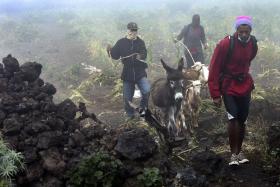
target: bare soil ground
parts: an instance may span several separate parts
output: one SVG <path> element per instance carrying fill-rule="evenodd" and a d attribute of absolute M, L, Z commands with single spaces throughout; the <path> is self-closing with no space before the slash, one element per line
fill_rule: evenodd
<path fill-rule="evenodd" d="M 228 180 L 222 185 L 217 184 L 213 184 L 210 186 L 214 186 L 251 187 L 261 187 L 270 186 L 276 186 L 270 182 L 271 176 L 265 173 L 263 168 L 265 164 L 262 156 L 263 154 L 260 146 L 256 145 L 255 134 L 251 132 L 252 129 L 256 129 L 256 125 L 251 119 L 248 123 L 247 130 L 245 137 L 243 145 L 243 151 L 250 161 L 249 163 L 240 165 L 238 168 L 232 168 L 228 166 L 228 161 L 230 157 L 228 138 L 226 129 L 228 125 L 224 124 L 218 124 L 216 120 L 202 120 L 199 127 L 196 131 L 196 135 L 198 143 L 200 147 L 207 147 L 214 151 L 225 159 L 225 167 L 229 176 L 225 178 Z"/>

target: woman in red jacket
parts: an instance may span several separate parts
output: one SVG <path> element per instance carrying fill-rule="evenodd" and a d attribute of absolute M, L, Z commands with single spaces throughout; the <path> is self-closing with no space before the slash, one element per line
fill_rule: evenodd
<path fill-rule="evenodd" d="M 244 137 L 245 129 L 245 125 L 248 114 L 251 97 L 251 92 L 254 88 L 253 80 L 249 72 L 251 61 L 255 58 L 257 51 L 257 46 L 255 37 L 251 35 L 252 25 L 252 19 L 248 16 L 240 16 L 236 18 L 235 25 L 236 31 L 233 36 L 226 37 L 218 43 L 216 47 L 210 63 L 208 84 L 211 96 L 215 105 L 220 107 L 223 98 L 229 121 L 228 126 L 229 142 L 232 156 L 228 165 L 238 165 L 241 163 L 245 163 L 249 161 L 241 151 L 241 148 Z"/>

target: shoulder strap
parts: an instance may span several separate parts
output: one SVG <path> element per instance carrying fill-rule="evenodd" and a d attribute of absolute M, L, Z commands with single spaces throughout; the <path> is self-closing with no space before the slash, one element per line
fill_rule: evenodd
<path fill-rule="evenodd" d="M 228 37 L 230 41 L 229 47 L 228 50 L 225 61 L 223 62 L 222 69 L 222 77 L 226 72 L 226 64 L 229 63 L 230 60 L 232 56 L 234 47 L 234 36 L 229 35 Z"/>
<path fill-rule="evenodd" d="M 226 58 L 225 62 L 223 64 L 223 68 L 225 71 L 226 63 L 229 63 L 233 53 L 235 42 L 234 41 L 234 36 L 232 35 L 227 36 L 229 37 L 230 42 Z M 256 54 L 258 48 L 257 44 L 257 40 L 255 36 L 251 35 L 251 39 L 253 43 L 252 42 L 253 46 L 253 55 Z"/>
<path fill-rule="evenodd" d="M 230 36 L 232 35 L 228 36 L 230 41 L 230 43 L 226 59 L 226 63 L 230 63 L 229 62 L 232 56 L 234 48 L 234 36 Z M 253 47 L 254 55 L 257 51 L 257 47 L 258 49 L 257 44 L 257 40 L 255 36 L 251 35 L 251 39 L 253 43 Z"/>
<path fill-rule="evenodd" d="M 228 36 L 230 41 L 229 48 L 227 54 L 226 60 L 225 63 L 229 63 L 230 60 L 232 56 L 234 48 L 234 36 L 230 36 L 232 35 Z"/>

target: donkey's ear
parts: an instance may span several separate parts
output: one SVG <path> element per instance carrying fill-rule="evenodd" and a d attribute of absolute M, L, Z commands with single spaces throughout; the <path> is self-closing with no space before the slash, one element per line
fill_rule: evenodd
<path fill-rule="evenodd" d="M 172 69 L 162 60 L 164 59 L 161 59 L 161 61 L 161 62 L 164 69 L 168 72 Z"/>
<path fill-rule="evenodd" d="M 180 71 L 182 71 L 184 66 L 184 62 L 183 58 L 181 58 L 178 63 L 178 68 L 176 68 Z"/>

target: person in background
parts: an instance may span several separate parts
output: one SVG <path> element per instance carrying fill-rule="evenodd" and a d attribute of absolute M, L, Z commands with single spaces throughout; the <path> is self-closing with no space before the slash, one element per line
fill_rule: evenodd
<path fill-rule="evenodd" d="M 210 93 L 214 103 L 218 107 L 220 107 L 223 100 L 227 112 L 228 120 L 228 131 L 231 154 L 229 165 L 234 165 L 235 166 L 249 161 L 242 152 L 242 143 L 244 138 L 246 122 L 248 115 L 251 97 L 251 92 L 254 88 L 253 79 L 249 73 L 250 65 L 257 53 L 257 42 L 255 38 L 251 33 L 252 29 L 252 19 L 248 16 L 237 16 L 235 23 L 235 33 L 231 36 L 226 37 L 218 43 L 215 49 L 210 63 L 208 84 Z"/>
<path fill-rule="evenodd" d="M 192 23 L 189 24 L 182 29 L 180 33 L 174 41 L 176 42 L 179 41 L 183 39 L 183 44 L 188 48 L 189 52 L 185 48 L 185 55 L 187 64 L 187 68 L 190 68 L 194 63 L 195 62 L 199 62 L 204 63 L 204 58 L 202 46 L 203 44 L 204 49 L 207 49 L 208 45 L 206 41 L 205 34 L 203 26 L 200 25 L 200 17 L 198 14 L 194 14 L 192 18 Z M 190 51 L 191 55 L 189 53 Z M 192 59 L 193 56 L 193 61 Z"/>
<path fill-rule="evenodd" d="M 123 92 L 124 106 L 127 117 L 131 119 L 135 117 L 135 113 L 134 109 L 130 106 L 129 102 L 132 102 L 133 97 L 135 89 L 135 85 L 137 85 L 141 93 L 140 110 L 140 116 L 145 116 L 145 110 L 148 106 L 149 95 L 150 91 L 150 84 L 147 78 L 146 70 L 148 66 L 145 60 L 147 56 L 147 52 L 146 48 L 145 43 L 138 35 L 138 27 L 136 23 L 130 22 L 127 26 L 127 32 L 125 37 L 118 40 L 114 46 L 108 45 L 107 47 L 107 51 L 111 58 L 116 60 L 120 59 L 123 64 L 122 75 L 121 73 L 121 78 L 123 82 Z"/>

